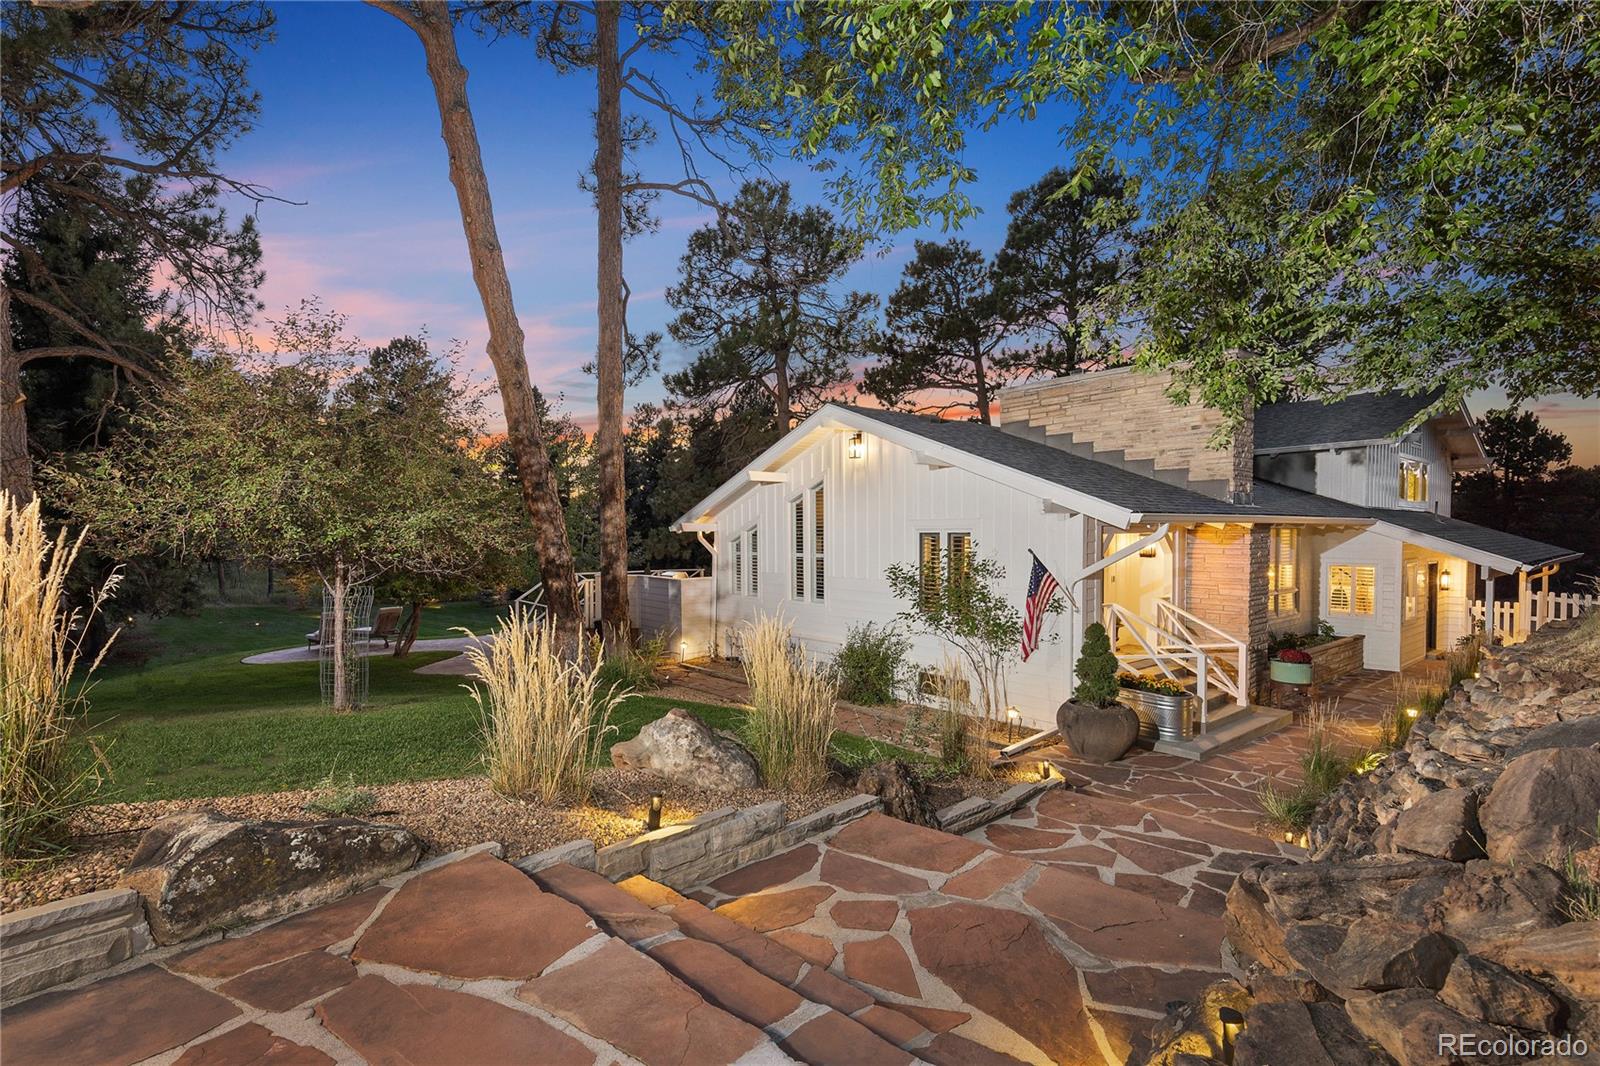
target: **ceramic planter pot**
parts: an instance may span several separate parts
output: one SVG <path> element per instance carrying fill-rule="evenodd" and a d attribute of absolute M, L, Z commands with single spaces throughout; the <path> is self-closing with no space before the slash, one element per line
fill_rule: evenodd
<path fill-rule="evenodd" d="M 1121 700 L 1136 712 L 1140 722 L 1140 736 L 1147 740 L 1184 740 L 1195 736 L 1195 714 L 1196 698 L 1191 694 L 1173 694 L 1153 692 L 1123 687 L 1120 691 Z"/>
<path fill-rule="evenodd" d="M 1088 762 L 1107 763 L 1120 759 L 1134 744 L 1140 733 L 1140 720 L 1132 708 L 1119 704 L 1108 707 L 1100 707 L 1067 701 L 1057 711 L 1058 728 L 1065 742 L 1074 754 Z"/>
<path fill-rule="evenodd" d="M 1269 671 L 1271 680 L 1282 683 L 1298 685 L 1308 685 L 1312 682 L 1313 663 L 1304 663 L 1288 662 L 1275 659 L 1269 661 Z"/>

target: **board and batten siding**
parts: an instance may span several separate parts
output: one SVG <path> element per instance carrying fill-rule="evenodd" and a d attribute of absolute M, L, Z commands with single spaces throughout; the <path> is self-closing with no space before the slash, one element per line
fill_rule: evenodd
<path fill-rule="evenodd" d="M 1398 442 L 1323 451 L 1316 454 L 1314 490 L 1317 494 L 1364 506 L 1392 509 L 1436 510 L 1441 515 L 1449 516 L 1451 505 L 1451 469 L 1449 459 L 1433 429 L 1424 427 Z M 1401 501 L 1399 493 L 1401 458 L 1420 459 L 1428 463 L 1428 500 L 1424 503 Z M 1293 463 L 1286 457 L 1274 457 L 1269 471 L 1287 470 Z"/>
<path fill-rule="evenodd" d="M 1314 545 L 1316 564 L 1315 602 L 1318 617 L 1328 622 L 1339 636 L 1364 634 L 1365 668 L 1396 672 L 1400 667 L 1400 593 L 1402 542 L 1379 533 L 1364 530 L 1327 532 L 1307 539 L 1307 543 Z M 1374 567 L 1374 610 L 1372 614 L 1334 613 L 1329 610 L 1328 568 L 1335 565 Z"/>
<path fill-rule="evenodd" d="M 1420 573 L 1425 584 L 1429 563 L 1438 563 L 1441 574 L 1449 572 L 1451 588 L 1437 590 L 1438 612 L 1436 635 L 1436 650 L 1443 653 L 1453 649 L 1457 641 L 1472 631 L 1467 590 L 1473 586 L 1471 564 L 1460 558 L 1405 544 L 1402 556 L 1402 585 L 1410 572 L 1416 601 L 1415 616 L 1407 620 L 1404 616 L 1406 590 L 1402 590 L 1400 660 L 1402 667 L 1426 657 L 1426 585 L 1416 585 L 1416 574 Z"/>
<path fill-rule="evenodd" d="M 752 484 L 715 517 L 718 648 L 733 655 L 739 628 L 763 615 L 782 615 L 810 653 L 825 660 L 837 653 L 851 627 L 869 623 L 888 626 L 905 605 L 893 597 L 884 573 L 892 563 L 917 564 L 919 532 L 970 532 L 977 554 L 997 560 L 1006 570 L 1001 592 L 1021 611 L 1030 573 L 1029 549 L 1036 550 L 1064 587 L 1072 584 L 1084 555 L 1083 515 L 1045 512 L 1040 499 L 957 467 L 933 468 L 918 463 L 916 453 L 868 433 L 862 459 L 847 458 L 847 433 L 824 435 L 781 465 L 782 482 Z M 1014 662 L 1006 675 L 1007 695 L 1026 723 L 1041 728 L 1054 723 L 1055 710 L 1072 690 L 1071 669 L 1081 637 L 1081 624 L 1069 608 L 1046 623 L 1046 641 L 1026 663 Z M 806 597 L 793 596 L 793 503 L 821 484 L 825 502 L 825 588 L 821 603 L 812 598 L 811 509 L 807 503 Z M 758 532 L 758 592 L 753 596 L 734 591 L 732 542 L 753 527 Z M 907 633 L 913 640 L 911 659 L 920 666 L 937 666 L 948 651 L 934 637 Z"/>

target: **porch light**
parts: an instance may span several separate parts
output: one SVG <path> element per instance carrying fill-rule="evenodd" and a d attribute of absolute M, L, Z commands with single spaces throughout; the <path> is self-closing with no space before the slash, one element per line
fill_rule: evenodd
<path fill-rule="evenodd" d="M 659 793 L 654 793 L 650 796 L 646 827 L 647 831 L 653 831 L 660 828 L 663 803 L 663 796 Z"/>
<path fill-rule="evenodd" d="M 850 459 L 859 460 L 864 458 L 864 437 L 862 432 L 858 431 L 853 433 L 849 439 L 847 454 Z"/>
<path fill-rule="evenodd" d="M 1446 590 L 1450 589 L 1452 580 L 1451 571 L 1447 570 L 1441 570 L 1438 580 L 1438 587 L 1442 590 Z"/>
<path fill-rule="evenodd" d="M 1138 554 L 1140 558 L 1155 558 L 1157 554 L 1156 546 L 1152 544 L 1141 549 Z"/>

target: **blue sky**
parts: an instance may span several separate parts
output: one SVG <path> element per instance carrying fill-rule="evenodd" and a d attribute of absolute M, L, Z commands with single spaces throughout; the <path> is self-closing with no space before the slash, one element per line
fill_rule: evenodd
<path fill-rule="evenodd" d="M 269 317 L 313 294 L 350 317 L 353 331 L 371 342 L 426 328 L 436 340 L 460 339 L 470 366 L 487 379 L 486 332 L 466 253 L 433 98 L 416 37 L 395 19 L 363 4 L 303 2 L 277 5 L 277 41 L 255 55 L 252 78 L 262 97 L 260 123 L 223 160 L 228 173 L 265 184 L 303 207 L 269 203 L 259 210 L 268 279 L 262 293 Z M 595 334 L 595 224 L 590 198 L 576 184 L 592 153 L 593 74 L 584 71 L 562 77 L 537 58 L 529 41 L 506 39 L 490 45 L 465 30 L 457 33 L 495 205 L 534 381 L 585 423 L 593 413 L 593 383 L 580 369 L 592 357 Z M 1066 112 L 971 135 L 967 159 L 980 178 L 968 192 L 983 214 L 963 224 L 960 236 L 991 253 L 1003 237 L 1008 196 L 1067 158 L 1056 133 Z M 689 232 L 710 219 L 704 207 L 669 195 L 657 202 L 660 230 L 629 242 L 624 255 L 631 290 L 630 327 L 636 332 L 663 328 L 673 312 L 663 299 Z M 1581 462 L 1600 463 L 1600 404 L 1553 396 L 1536 404 L 1541 416 L 1572 439 Z M 882 295 L 892 291 L 916 237 L 941 238 L 936 229 L 899 234 L 855 270 L 850 285 Z M 785 160 L 772 168 L 806 201 L 823 201 L 822 183 L 807 167 Z M 640 159 L 648 173 L 671 180 L 681 176 L 668 145 L 659 144 Z M 660 398 L 659 381 L 631 390 L 628 403 Z M 664 363 L 670 371 L 688 358 L 668 339 Z M 738 180 L 708 168 L 727 196 Z M 1478 410 L 1497 402 L 1491 395 L 1473 404 Z"/>

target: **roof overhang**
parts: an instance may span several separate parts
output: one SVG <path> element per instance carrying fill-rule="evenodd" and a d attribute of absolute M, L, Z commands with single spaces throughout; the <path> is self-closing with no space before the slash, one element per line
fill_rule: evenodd
<path fill-rule="evenodd" d="M 953 467 L 966 470 L 1056 506 L 1120 527 L 1143 520 L 1140 514 L 1092 495 L 1029 474 L 835 404 L 826 404 L 790 431 L 669 526 L 675 532 L 715 530 L 717 515 L 747 492 L 763 484 L 772 483 L 780 468 L 824 436 L 846 432 L 859 432 L 882 439 L 914 453 L 918 462 L 934 467 Z"/>
<path fill-rule="evenodd" d="M 1375 532 L 1424 548 L 1460 558 L 1503 574 L 1511 574 L 1523 570 L 1533 570 L 1583 557 L 1581 552 L 1572 552 L 1532 562 L 1526 562 L 1447 538 L 1418 531 L 1379 519 L 1371 526 Z"/>

